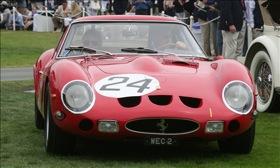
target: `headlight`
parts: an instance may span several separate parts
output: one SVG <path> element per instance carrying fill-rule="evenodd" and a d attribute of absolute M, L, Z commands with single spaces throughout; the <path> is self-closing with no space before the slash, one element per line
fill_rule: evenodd
<path fill-rule="evenodd" d="M 227 83 L 224 88 L 223 91 L 223 95 L 222 93 L 224 103 L 230 110 L 236 113 L 241 114 L 248 114 L 252 108 L 253 104 L 253 94 L 251 88 L 245 83 L 241 81 L 232 81 L 228 83 Z"/>
<path fill-rule="evenodd" d="M 66 84 L 63 88 L 61 94 L 62 101 L 65 107 L 71 112 L 75 114 L 79 114 L 84 113 L 91 109 L 95 101 L 95 96 L 89 84 L 83 81 L 78 80 L 74 80 Z"/>

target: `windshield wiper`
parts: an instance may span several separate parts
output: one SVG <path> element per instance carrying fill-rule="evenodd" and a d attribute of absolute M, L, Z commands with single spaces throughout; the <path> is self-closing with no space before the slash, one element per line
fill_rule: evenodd
<path fill-rule="evenodd" d="M 209 61 L 213 60 L 213 58 L 197 55 L 189 55 L 187 56 L 178 56 L 183 59 L 196 60 L 205 60 Z"/>
<path fill-rule="evenodd" d="M 140 47 L 137 48 L 123 48 L 120 50 L 124 52 L 139 53 L 154 53 L 152 54 L 157 53 L 159 52 L 151 49 Z"/>
<path fill-rule="evenodd" d="M 112 53 L 105 51 L 92 48 L 80 46 L 71 46 L 67 48 L 64 49 L 69 51 L 64 55 L 66 56 L 72 51 L 74 50 L 83 52 L 94 53 L 100 52 L 108 55 L 112 56 Z"/>
<path fill-rule="evenodd" d="M 98 52 L 94 49 L 86 47 L 80 46 L 71 46 L 67 48 L 65 48 L 65 50 L 69 50 L 66 54 L 67 56 L 69 52 L 75 50 L 82 51 L 83 53 L 83 51 L 91 53 L 95 53 Z"/>

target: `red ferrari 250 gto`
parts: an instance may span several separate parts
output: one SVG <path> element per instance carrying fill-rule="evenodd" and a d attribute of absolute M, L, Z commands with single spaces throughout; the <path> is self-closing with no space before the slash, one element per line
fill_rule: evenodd
<path fill-rule="evenodd" d="M 219 57 L 212 59 L 206 56 L 190 32 L 187 25 L 173 18 L 154 16 L 114 16 L 100 16 L 80 18 L 72 22 L 65 31 L 55 49 L 51 49 L 43 53 L 34 65 L 35 111 L 35 119 L 36 127 L 45 130 L 45 150 L 50 153 L 68 153 L 74 150 L 76 136 L 90 137 L 95 139 L 120 141 L 133 139 L 151 145 L 170 145 L 183 143 L 191 139 L 217 140 L 221 151 L 244 153 L 249 153 L 253 145 L 255 132 L 256 96 L 255 88 L 248 70 L 239 62 Z"/>

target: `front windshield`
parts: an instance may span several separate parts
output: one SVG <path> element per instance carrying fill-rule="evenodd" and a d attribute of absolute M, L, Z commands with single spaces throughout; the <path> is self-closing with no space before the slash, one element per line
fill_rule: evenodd
<path fill-rule="evenodd" d="M 133 53 L 134 49 L 147 49 L 155 51 L 153 54 L 164 54 L 162 53 L 175 54 L 181 56 L 191 56 L 204 57 L 205 55 L 185 25 L 177 23 L 151 22 L 128 22 L 97 22 L 75 23 L 72 25 L 60 52 L 59 57 L 83 55 L 89 54 L 88 51 L 81 48 L 87 48 L 94 49 L 96 55 L 99 51 L 103 51 L 114 54 L 124 54 Z M 81 49 L 79 50 L 72 51 L 73 47 Z M 138 52 L 135 50 L 135 53 L 144 54 Z"/>

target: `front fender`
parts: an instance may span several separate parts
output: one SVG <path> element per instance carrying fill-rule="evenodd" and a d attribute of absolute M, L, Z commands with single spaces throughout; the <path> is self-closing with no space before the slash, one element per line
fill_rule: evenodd
<path fill-rule="evenodd" d="M 35 97 L 37 101 L 37 106 L 40 112 L 41 111 L 42 113 L 42 105 L 44 90 L 44 86 L 46 78 L 45 73 L 45 69 L 47 66 L 51 61 L 54 55 L 54 49 L 50 49 L 41 54 L 41 55 L 33 66 L 33 78 L 35 94 Z"/>
<path fill-rule="evenodd" d="M 215 74 L 218 75 L 219 75 L 218 77 L 222 79 L 221 81 L 223 85 L 223 86 L 227 83 L 233 80 L 240 80 L 248 84 L 252 89 L 254 91 L 255 86 L 248 68 L 247 68 L 239 62 L 234 60 L 229 59 L 225 59 L 223 60 L 219 60 L 220 64 L 221 64 L 221 68 L 219 69 L 219 73 Z"/>
<path fill-rule="evenodd" d="M 223 89 L 226 84 L 231 81 L 238 80 L 245 82 L 251 89 L 253 93 L 254 97 L 254 105 L 251 112 L 253 113 L 255 111 L 256 107 L 256 96 L 257 94 L 256 87 L 253 80 L 249 70 L 244 65 L 237 61 L 229 59 L 225 59 L 223 60 L 219 60 L 220 64 L 221 64 L 221 68 L 219 68 L 219 73 L 215 74 L 217 75 L 217 79 L 220 79 L 219 83 L 216 83 L 220 86 L 219 88 Z"/>
<path fill-rule="evenodd" d="M 34 85 L 35 93 L 38 94 L 38 92 L 37 92 L 39 88 L 37 87 L 39 87 L 39 83 L 42 79 L 41 78 L 40 70 L 41 71 L 43 72 L 45 67 L 46 67 L 46 65 L 50 62 L 52 58 L 54 53 L 54 49 L 50 49 L 48 50 L 41 54 L 41 55 L 37 60 L 35 64 L 33 66 L 33 71 Z"/>
<path fill-rule="evenodd" d="M 51 66 L 51 67 L 49 71 L 48 78 L 49 83 L 48 84 L 49 89 L 51 97 L 51 101 L 52 107 L 51 105 L 52 111 L 51 109 L 52 113 L 53 113 L 57 111 L 62 111 L 66 110 L 64 106 L 63 105 L 61 98 L 61 92 L 64 86 L 71 81 L 76 80 L 81 80 L 91 84 L 88 75 L 83 67 L 73 60 L 69 59 L 61 59 L 57 61 Z"/>
<path fill-rule="evenodd" d="M 280 37 L 278 36 L 272 36 L 264 35 L 255 39 L 251 44 L 248 50 L 247 51 L 245 61 L 245 65 L 249 68 L 250 68 L 253 58 L 257 52 L 261 50 L 265 50 L 269 55 L 271 60 L 272 66 L 272 72 L 273 78 L 275 81 L 275 87 L 280 87 Z"/>

